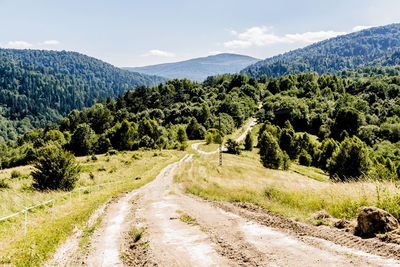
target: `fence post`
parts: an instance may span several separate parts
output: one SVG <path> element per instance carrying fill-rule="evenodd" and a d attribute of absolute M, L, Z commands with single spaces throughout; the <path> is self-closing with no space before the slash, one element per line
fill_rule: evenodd
<path fill-rule="evenodd" d="M 52 208 L 51 221 L 52 223 L 54 216 L 54 207 L 55 201 L 53 198 L 52 203 Z"/>
<path fill-rule="evenodd" d="M 25 208 L 24 213 L 24 218 L 25 216 L 24 221 L 24 237 L 26 235 L 27 229 L 27 211 Z"/>

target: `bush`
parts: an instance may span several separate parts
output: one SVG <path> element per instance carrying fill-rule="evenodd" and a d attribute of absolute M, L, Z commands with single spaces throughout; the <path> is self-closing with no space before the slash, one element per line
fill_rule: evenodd
<path fill-rule="evenodd" d="M 369 152 L 367 147 L 365 143 L 361 141 L 358 137 L 354 136 L 351 138 L 346 138 L 341 143 L 338 149 L 333 153 L 332 158 L 328 162 L 328 170 L 331 178 L 338 177 L 341 181 L 345 181 L 351 179 L 356 179 L 363 175 L 368 173 L 370 169 L 370 165 Z"/>
<path fill-rule="evenodd" d="M 0 179 L 0 190 L 2 189 L 6 189 L 10 188 L 9 184 L 7 183 L 5 179 Z"/>
<path fill-rule="evenodd" d="M 196 118 L 192 117 L 186 129 L 186 131 L 187 135 L 190 140 L 200 140 L 205 138 L 206 132 L 205 127 L 200 124 L 197 122 Z"/>
<path fill-rule="evenodd" d="M 22 175 L 19 171 L 13 170 L 11 173 L 11 179 L 13 179 L 21 177 Z"/>
<path fill-rule="evenodd" d="M 240 150 L 239 143 L 231 139 L 228 139 L 226 144 L 227 152 L 231 154 L 235 154 L 238 155 L 240 154 Z"/>
<path fill-rule="evenodd" d="M 63 149 L 58 145 L 48 145 L 40 150 L 36 160 L 34 163 L 35 170 L 31 173 L 34 181 L 33 185 L 36 189 L 43 190 L 49 189 L 52 190 L 71 190 L 74 188 L 75 184 L 78 179 L 78 175 L 80 171 L 80 166 L 76 162 L 74 155 L 70 152 Z"/>
<path fill-rule="evenodd" d="M 260 141 L 260 154 L 262 163 L 265 167 L 275 169 L 279 169 L 283 162 L 283 154 L 278 144 L 276 139 L 267 131 L 263 131 Z"/>
<path fill-rule="evenodd" d="M 82 124 L 78 125 L 71 138 L 70 147 L 73 152 L 77 155 L 83 156 L 84 155 L 88 155 L 92 151 L 93 143 L 95 138 L 95 134 L 88 124 Z"/>
<path fill-rule="evenodd" d="M 306 152 L 308 151 L 302 150 L 299 157 L 299 164 L 306 166 L 310 166 L 312 162 L 312 157 Z"/>
<path fill-rule="evenodd" d="M 252 151 L 253 147 L 253 139 L 250 131 L 249 131 L 246 136 L 245 139 L 244 144 L 244 148 L 245 150 Z"/>

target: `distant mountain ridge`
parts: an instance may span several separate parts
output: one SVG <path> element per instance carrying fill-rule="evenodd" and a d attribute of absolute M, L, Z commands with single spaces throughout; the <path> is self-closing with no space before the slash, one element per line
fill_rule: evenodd
<path fill-rule="evenodd" d="M 164 78 L 131 72 L 123 70 L 103 61 L 75 52 L 38 50 L 0 49 L 0 141 L 15 140 L 19 134 L 36 127 L 42 127 L 51 122 L 56 122 L 72 110 L 92 106 L 99 97 L 105 98 L 109 96 L 116 98 L 119 94 L 123 94 L 128 90 L 132 90 L 141 85 L 154 85 L 167 81 Z"/>
<path fill-rule="evenodd" d="M 242 72 L 255 77 L 259 77 L 264 74 L 270 77 L 278 77 L 290 74 L 302 72 L 315 72 L 319 74 L 330 73 L 334 73 L 346 69 L 354 69 L 361 67 L 375 65 L 392 66 L 399 63 L 400 39 L 400 24 L 391 24 L 384 26 L 371 28 L 364 30 L 340 36 L 319 42 L 300 49 L 295 50 L 260 61 L 243 69 Z"/>
<path fill-rule="evenodd" d="M 204 80 L 209 76 L 227 73 L 237 73 L 247 66 L 260 60 L 258 59 L 243 55 L 225 53 L 206 57 L 196 58 L 184 61 L 172 63 L 159 64 L 155 65 L 140 67 L 125 67 L 124 69 L 150 75 L 155 75 L 165 77 L 170 79 L 179 78 L 179 79 L 186 78 L 200 82 Z"/>

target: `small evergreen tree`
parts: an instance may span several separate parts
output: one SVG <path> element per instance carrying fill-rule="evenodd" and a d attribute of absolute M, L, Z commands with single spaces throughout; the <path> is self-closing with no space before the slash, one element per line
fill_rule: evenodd
<path fill-rule="evenodd" d="M 228 139 L 226 144 L 227 152 L 231 154 L 235 154 L 238 155 L 240 154 L 240 150 L 239 143 L 232 139 Z"/>
<path fill-rule="evenodd" d="M 189 122 L 188 127 L 187 125 L 186 131 L 187 135 L 190 140 L 200 140 L 205 138 L 206 132 L 205 127 L 198 123 L 198 122 L 196 118 L 192 117 Z"/>
<path fill-rule="evenodd" d="M 312 158 L 308 153 L 307 151 L 303 150 L 302 150 L 299 156 L 299 163 L 302 165 L 306 166 L 310 166 L 312 162 Z"/>
<path fill-rule="evenodd" d="M 260 154 L 262 163 L 265 167 L 275 169 L 279 169 L 282 164 L 283 160 L 283 157 L 282 152 L 275 138 L 267 131 L 263 132 L 261 137 L 259 147 L 260 145 Z"/>
<path fill-rule="evenodd" d="M 53 190 L 64 190 L 68 191 L 73 189 L 78 178 L 78 175 L 80 171 L 80 166 L 76 162 L 74 155 L 70 152 L 66 151 L 56 144 L 52 144 L 45 147 L 40 150 L 34 164 L 35 169 L 31 174 L 34 181 L 33 186 L 40 190 L 44 190 L 48 189 Z"/>
<path fill-rule="evenodd" d="M 253 147 L 253 139 L 250 131 L 249 131 L 246 136 L 245 139 L 244 144 L 244 148 L 245 150 L 252 151 Z"/>
<path fill-rule="evenodd" d="M 367 147 L 365 143 L 361 141 L 358 137 L 354 136 L 351 138 L 345 138 L 338 148 L 333 154 L 331 158 L 328 163 L 328 168 L 330 176 L 339 178 L 342 181 L 344 181 L 357 178 L 364 174 L 368 173 L 370 166 L 369 152 Z"/>
<path fill-rule="evenodd" d="M 95 138 L 95 134 L 88 124 L 84 123 L 85 124 L 79 124 L 73 134 L 71 138 L 70 145 L 71 150 L 77 155 L 87 155 L 91 153 L 92 151 L 93 142 Z"/>

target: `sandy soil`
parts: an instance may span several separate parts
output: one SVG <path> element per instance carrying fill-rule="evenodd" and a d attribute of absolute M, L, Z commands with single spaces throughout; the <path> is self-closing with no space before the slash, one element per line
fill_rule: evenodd
<path fill-rule="evenodd" d="M 81 261 L 75 261 L 76 265 L 100 266 L 258 266 L 400 266 L 400 246 L 381 242 L 375 239 L 364 240 L 344 231 L 323 226 L 319 227 L 296 222 L 250 204 L 234 204 L 208 201 L 200 198 L 182 193 L 178 185 L 173 183 L 173 176 L 179 164 L 190 164 L 192 155 L 186 155 L 183 159 L 164 168 L 152 182 L 135 191 L 127 193 L 117 201 L 110 203 L 105 211 L 101 226 L 95 232 L 89 246 L 90 253 Z M 137 242 L 133 241 L 131 235 L 127 234 L 133 226 L 146 229 L 143 237 Z M 189 216 L 196 222 L 189 224 L 179 220 L 183 213 Z M 70 257 L 64 253 L 62 257 Z"/>

